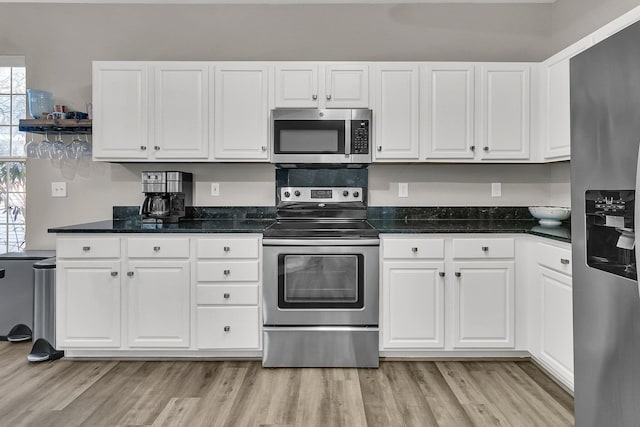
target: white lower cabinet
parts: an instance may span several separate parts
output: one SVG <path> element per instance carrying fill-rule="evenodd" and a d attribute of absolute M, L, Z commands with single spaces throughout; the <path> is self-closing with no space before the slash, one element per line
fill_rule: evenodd
<path fill-rule="evenodd" d="M 454 348 L 480 348 L 487 347 L 494 348 L 503 347 L 510 348 L 514 347 L 515 340 L 514 327 L 515 323 L 514 298 L 514 262 L 477 261 L 475 262 L 457 262 L 453 264 L 454 268 L 453 292 L 454 344 Z"/>
<path fill-rule="evenodd" d="M 444 262 L 428 262 L 412 261 L 410 262 L 383 262 L 383 281 L 384 285 L 383 302 L 383 348 L 444 348 L 444 276 Z"/>
<path fill-rule="evenodd" d="M 141 261 L 136 260 L 128 263 L 126 276 L 128 299 L 128 343 L 130 347 L 177 347 L 188 348 L 190 343 L 190 261 L 171 261 L 167 260 Z"/>
<path fill-rule="evenodd" d="M 121 303 L 121 288 L 120 265 L 119 260 L 58 260 L 56 274 L 56 346 L 61 349 L 68 348 L 120 347 Z"/>

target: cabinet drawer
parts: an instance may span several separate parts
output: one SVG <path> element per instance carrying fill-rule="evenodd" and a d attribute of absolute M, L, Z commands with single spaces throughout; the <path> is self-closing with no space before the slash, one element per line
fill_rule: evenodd
<path fill-rule="evenodd" d="M 258 285 L 197 285 L 197 304 L 202 305 L 258 305 Z"/>
<path fill-rule="evenodd" d="M 571 250 L 541 243 L 538 243 L 537 252 L 537 262 L 541 265 L 551 269 L 571 276 L 572 272 L 571 259 Z"/>
<path fill-rule="evenodd" d="M 444 239 L 435 239 L 417 238 L 407 239 L 383 238 L 383 258 L 388 259 L 424 259 L 429 258 L 440 259 L 444 258 Z"/>
<path fill-rule="evenodd" d="M 120 239 L 115 237 L 104 238 L 58 238 L 56 244 L 56 253 L 59 258 L 120 258 Z"/>
<path fill-rule="evenodd" d="M 253 259 L 258 258 L 259 252 L 259 238 L 216 238 L 214 239 L 197 239 L 197 254 L 198 258 L 249 258 Z"/>
<path fill-rule="evenodd" d="M 258 349 L 260 345 L 259 334 L 260 333 L 258 307 L 198 307 L 197 312 L 197 346 L 201 349 Z"/>
<path fill-rule="evenodd" d="M 189 238 L 129 238 L 127 241 L 127 250 L 129 258 L 189 258 Z"/>
<path fill-rule="evenodd" d="M 207 261 L 199 261 L 197 264 L 197 272 L 196 278 L 198 282 L 234 282 L 259 281 L 259 261 L 243 262 L 215 261 L 205 262 Z"/>
<path fill-rule="evenodd" d="M 499 238 L 497 239 L 453 239 L 453 257 L 457 259 L 472 258 L 513 258 L 515 251 L 513 238 Z"/>

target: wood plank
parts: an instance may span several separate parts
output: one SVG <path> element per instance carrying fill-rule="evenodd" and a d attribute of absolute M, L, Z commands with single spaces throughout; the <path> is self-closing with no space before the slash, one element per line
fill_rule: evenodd
<path fill-rule="evenodd" d="M 530 361 L 519 361 L 515 365 L 524 372 L 549 395 L 569 412 L 572 414 L 574 413 L 574 400 L 572 396 L 538 367 L 537 365 Z"/>
<path fill-rule="evenodd" d="M 153 423 L 152 426 L 156 427 L 165 426 L 180 426 L 189 425 L 185 422 L 190 418 L 191 414 L 195 412 L 200 399 L 198 398 L 172 398 Z"/>

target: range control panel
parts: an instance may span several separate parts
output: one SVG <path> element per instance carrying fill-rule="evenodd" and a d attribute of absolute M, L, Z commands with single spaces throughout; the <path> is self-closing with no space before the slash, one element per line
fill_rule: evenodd
<path fill-rule="evenodd" d="M 307 202 L 311 203 L 316 202 L 329 203 L 352 202 L 363 202 L 363 188 L 351 187 L 280 187 L 280 200 L 284 202 L 299 202 L 303 203 Z"/>
<path fill-rule="evenodd" d="M 351 154 L 369 154 L 369 120 L 351 120 Z"/>

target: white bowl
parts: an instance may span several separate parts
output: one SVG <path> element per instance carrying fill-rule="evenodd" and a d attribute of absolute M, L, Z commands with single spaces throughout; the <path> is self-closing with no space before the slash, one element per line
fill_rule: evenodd
<path fill-rule="evenodd" d="M 528 207 L 529 211 L 534 217 L 539 219 L 540 225 L 545 226 L 556 226 L 561 225 L 562 221 L 570 217 L 571 209 L 566 207 L 540 206 L 536 206 L 532 207 Z"/>

